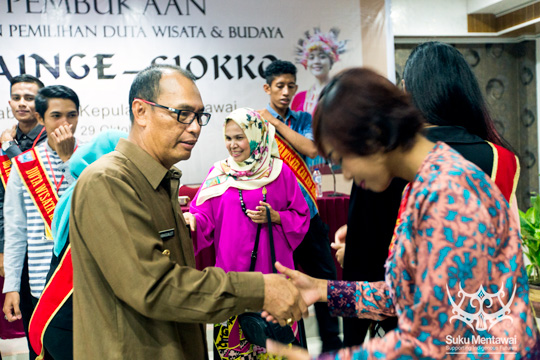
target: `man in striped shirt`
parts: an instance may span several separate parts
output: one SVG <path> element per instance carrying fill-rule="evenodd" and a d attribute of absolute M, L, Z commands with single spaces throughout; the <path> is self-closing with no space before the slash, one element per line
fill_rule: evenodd
<path fill-rule="evenodd" d="M 36 116 L 40 124 L 44 125 L 48 135 L 47 141 L 14 158 L 13 168 L 8 182 L 4 207 L 5 223 L 5 244 L 4 253 L 5 281 L 3 291 L 6 295 L 3 310 L 7 321 L 14 321 L 21 318 L 19 290 L 21 285 L 21 274 L 26 253 L 28 251 L 29 277 L 30 289 L 34 306 L 43 291 L 52 256 L 53 245 L 50 226 L 56 203 L 58 199 L 74 180 L 69 172 L 68 161 L 76 148 L 75 132 L 79 114 L 79 99 L 75 92 L 69 88 L 61 85 L 43 87 L 35 98 Z"/>

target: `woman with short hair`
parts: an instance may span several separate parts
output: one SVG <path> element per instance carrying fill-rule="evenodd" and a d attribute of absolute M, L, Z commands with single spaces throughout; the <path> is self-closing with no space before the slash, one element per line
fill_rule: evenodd
<path fill-rule="evenodd" d="M 359 347 L 347 348 L 336 353 L 320 355 L 321 359 L 395 359 L 399 358 L 456 359 L 485 356 L 491 359 L 520 358 L 534 358 L 538 332 L 528 299 L 528 281 L 524 265 L 517 219 L 510 215 L 510 208 L 503 194 L 483 171 L 442 142 L 432 143 L 422 135 L 423 119 L 406 94 L 383 77 L 367 69 L 355 68 L 342 72 L 332 79 L 321 95 L 314 118 L 314 134 L 317 147 L 331 160 L 342 165 L 344 177 L 353 180 L 359 187 L 377 192 L 384 191 L 395 176 L 410 182 L 402 196 L 399 218 L 387 259 L 385 281 L 371 282 L 330 281 L 314 279 L 279 265 L 277 269 L 291 277 L 307 304 L 325 300 L 334 315 L 375 319 L 397 316 L 399 326 L 381 338 L 374 338 Z M 309 359 L 307 352 L 271 344 L 268 351 L 294 359 Z"/>

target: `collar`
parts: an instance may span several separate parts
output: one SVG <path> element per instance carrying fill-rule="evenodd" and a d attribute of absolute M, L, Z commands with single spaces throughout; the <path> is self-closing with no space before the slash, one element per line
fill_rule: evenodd
<path fill-rule="evenodd" d="M 280 115 L 272 108 L 270 104 L 267 104 L 266 110 L 267 109 L 270 113 L 271 115 L 283 122 L 297 120 L 296 113 L 289 108 L 287 110 L 286 114 L 285 119 Z"/>
<path fill-rule="evenodd" d="M 176 178 L 180 179 L 182 172 L 174 166 L 169 170 L 164 167 L 139 146 L 132 142 L 126 139 L 120 139 L 115 150 L 118 151 L 128 158 L 141 172 L 155 191 L 157 189 L 165 177 Z"/>
<path fill-rule="evenodd" d="M 15 139 L 16 139 L 18 143 L 24 135 L 25 136 L 32 141 L 36 139 L 36 138 L 40 133 L 43 128 L 43 125 L 37 124 L 35 127 L 26 134 L 25 134 L 20 130 L 19 126 L 17 126 Z M 47 135 L 44 131 L 42 137 Z"/>
<path fill-rule="evenodd" d="M 428 127 L 425 129 L 427 138 L 432 141 L 443 141 L 448 144 L 457 143 L 484 143 L 485 141 L 478 136 L 470 133 L 463 127 L 459 126 L 435 126 L 431 127 Z"/>

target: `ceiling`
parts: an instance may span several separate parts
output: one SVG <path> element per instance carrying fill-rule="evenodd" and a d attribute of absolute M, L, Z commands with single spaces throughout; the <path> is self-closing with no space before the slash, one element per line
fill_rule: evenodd
<path fill-rule="evenodd" d="M 467 0 L 468 22 L 468 33 L 485 33 L 503 37 L 530 36 L 536 36 L 540 35 L 540 0 L 533 1 L 527 0 Z"/>

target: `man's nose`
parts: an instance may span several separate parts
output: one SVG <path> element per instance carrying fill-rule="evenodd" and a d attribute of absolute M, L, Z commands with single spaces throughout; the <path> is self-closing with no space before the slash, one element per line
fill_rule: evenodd
<path fill-rule="evenodd" d="M 194 119 L 188 126 L 186 129 L 189 132 L 199 134 L 201 130 L 201 127 L 198 122 L 198 119 Z"/>

